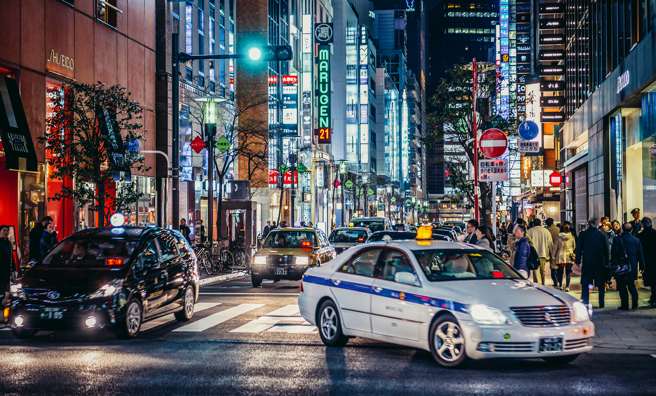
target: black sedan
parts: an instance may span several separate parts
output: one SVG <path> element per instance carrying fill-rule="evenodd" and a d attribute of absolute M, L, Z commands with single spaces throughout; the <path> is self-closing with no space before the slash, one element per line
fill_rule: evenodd
<path fill-rule="evenodd" d="M 124 227 L 104 227 L 84 230 L 73 234 L 56 245 L 41 259 L 32 263 L 24 276 L 11 285 L 11 296 L 5 312 L 5 321 L 12 329 L 15 336 L 25 338 L 33 336 L 40 330 L 85 330 L 104 329 L 113 330 L 120 338 L 132 338 L 137 335 L 143 322 L 173 313 L 178 321 L 189 321 L 193 315 L 199 289 L 197 259 L 190 246 L 179 232 L 158 228 Z"/>

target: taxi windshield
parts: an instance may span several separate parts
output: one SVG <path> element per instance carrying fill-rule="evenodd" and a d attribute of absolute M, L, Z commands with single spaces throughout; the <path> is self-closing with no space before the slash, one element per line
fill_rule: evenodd
<path fill-rule="evenodd" d="M 355 220 L 353 221 L 352 222 L 354 227 L 369 227 L 372 232 L 379 231 L 381 231 L 385 229 L 385 225 L 384 221 L 374 220 Z"/>
<path fill-rule="evenodd" d="M 362 230 L 345 229 L 343 230 L 336 230 L 331 233 L 330 238 L 330 242 L 362 242 L 367 239 L 367 235 L 366 231 Z"/>
<path fill-rule="evenodd" d="M 518 273 L 504 262 L 504 261 L 488 251 L 482 250 L 440 249 L 432 249 L 428 250 L 417 250 L 413 252 L 426 276 L 430 282 L 460 280 L 487 279 L 522 279 Z"/>
<path fill-rule="evenodd" d="M 119 237 L 113 238 L 86 237 L 74 238 L 75 237 L 66 239 L 52 249 L 42 260 L 38 265 L 40 266 L 55 267 L 120 267 L 127 264 L 139 241 Z"/>
<path fill-rule="evenodd" d="M 315 233 L 311 231 L 274 231 L 269 234 L 269 236 L 263 245 L 263 248 L 296 248 L 313 247 L 317 245 Z"/>

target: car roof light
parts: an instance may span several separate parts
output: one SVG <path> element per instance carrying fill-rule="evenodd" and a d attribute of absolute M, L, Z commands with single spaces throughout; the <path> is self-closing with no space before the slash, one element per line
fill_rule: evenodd
<path fill-rule="evenodd" d="M 118 212 L 114 214 L 113 214 L 110 219 L 110 224 L 115 227 L 119 227 L 125 224 L 125 218 L 123 214 Z"/>
<path fill-rule="evenodd" d="M 432 239 L 432 227 L 430 226 L 422 226 L 417 229 L 417 234 L 416 239 L 419 240 L 428 240 Z"/>

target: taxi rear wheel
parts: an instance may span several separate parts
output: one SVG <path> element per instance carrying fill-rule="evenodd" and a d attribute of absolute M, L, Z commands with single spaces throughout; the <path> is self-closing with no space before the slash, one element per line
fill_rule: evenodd
<path fill-rule="evenodd" d="M 336 305 L 330 300 L 323 302 L 319 310 L 319 319 L 318 323 L 320 336 L 324 344 L 331 347 L 340 347 L 345 345 L 348 341 L 348 337 L 345 336 L 342 331 L 341 322 Z"/>
<path fill-rule="evenodd" d="M 431 326 L 429 336 L 431 353 L 438 364 L 444 367 L 453 368 L 460 366 L 466 363 L 469 358 L 466 356 L 464 335 L 455 317 L 451 315 L 444 315 L 433 322 Z"/>

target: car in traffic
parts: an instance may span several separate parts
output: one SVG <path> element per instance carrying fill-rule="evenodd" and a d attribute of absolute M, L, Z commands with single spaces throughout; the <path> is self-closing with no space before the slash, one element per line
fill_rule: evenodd
<path fill-rule="evenodd" d="M 349 248 L 366 242 L 371 233 L 370 228 L 360 227 L 340 227 L 332 230 L 328 241 L 333 245 L 336 253 L 339 254 Z"/>
<path fill-rule="evenodd" d="M 253 287 L 261 286 L 262 280 L 267 279 L 278 281 L 282 279 L 291 280 L 300 280 L 308 268 L 320 266 L 329 262 L 336 256 L 335 248 L 330 244 L 323 231 L 311 228 L 284 228 L 271 231 L 263 242 L 262 246 L 255 254 L 252 259 L 251 272 L 251 278 Z"/>
<path fill-rule="evenodd" d="M 302 317 L 319 328 L 319 334 L 325 346 L 344 346 L 350 337 L 362 337 L 429 351 L 437 363 L 445 367 L 456 367 L 464 364 L 470 359 L 508 358 L 541 358 L 550 363 L 561 364 L 571 362 L 580 354 L 591 350 L 595 332 L 588 308 L 582 303 L 566 293 L 543 286 L 522 278 L 520 274 L 491 252 L 466 244 L 429 240 L 433 230 L 419 228 L 417 240 L 370 243 L 350 249 L 327 266 L 308 270 L 303 278 L 298 303 Z"/>
<path fill-rule="evenodd" d="M 379 242 L 384 240 L 386 236 L 389 237 L 389 240 L 414 240 L 416 237 L 416 232 L 392 231 L 377 231 L 368 238 L 367 243 L 375 242 Z"/>
<path fill-rule="evenodd" d="M 392 225 L 389 219 L 385 217 L 359 217 L 351 220 L 350 226 L 357 227 L 362 227 L 369 228 L 372 232 L 388 230 L 392 230 Z"/>
<path fill-rule="evenodd" d="M 187 321 L 192 318 L 199 290 L 197 260 L 190 245 L 179 232 L 160 228 L 126 227 L 114 227 L 92 228 L 77 232 L 61 241 L 39 260 L 31 263 L 25 274 L 10 286 L 11 296 L 5 309 L 5 320 L 17 338 L 33 337 L 39 330 L 89 330 L 102 329 L 113 330 L 120 338 L 132 338 L 137 336 L 144 322 L 172 313 L 178 321 Z"/>
<path fill-rule="evenodd" d="M 393 225 L 392 228 L 395 231 L 403 231 L 407 232 L 410 231 L 409 225 L 404 223 L 397 223 Z"/>
<path fill-rule="evenodd" d="M 437 239 L 438 237 L 436 236 L 440 235 L 444 237 L 448 238 L 449 241 L 457 241 L 457 237 L 454 231 L 450 229 L 436 228 L 432 228 L 432 233 L 433 237 Z"/>

